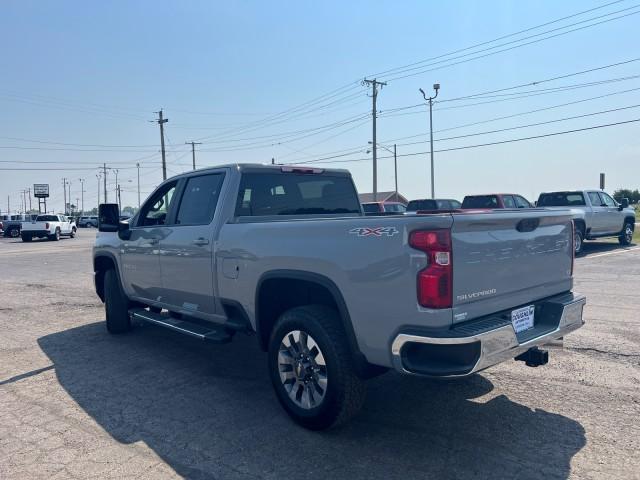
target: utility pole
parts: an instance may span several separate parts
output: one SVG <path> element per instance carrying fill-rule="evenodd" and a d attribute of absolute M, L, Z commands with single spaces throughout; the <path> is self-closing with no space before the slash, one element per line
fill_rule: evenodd
<path fill-rule="evenodd" d="M 29 211 L 33 210 L 32 209 L 31 196 L 31 189 L 30 187 L 27 189 L 29 201 Z"/>
<path fill-rule="evenodd" d="M 373 158 L 373 200 L 377 202 L 377 142 L 376 135 L 377 105 L 378 86 L 382 87 L 386 86 L 386 82 L 379 82 L 375 79 L 371 80 L 364 79 L 362 83 L 364 85 L 370 85 L 372 88 L 372 120 L 373 129 L 372 136 Z"/>
<path fill-rule="evenodd" d="M 435 95 L 432 97 L 427 97 L 424 91 L 420 88 L 419 90 L 422 94 L 425 101 L 428 101 L 429 107 L 430 133 L 430 147 L 431 169 L 431 198 L 434 199 L 435 198 L 434 185 L 434 162 L 433 139 L 433 132 L 432 111 L 433 101 L 437 96 L 440 88 L 440 84 L 435 83 L 433 87 L 435 91 Z"/>
<path fill-rule="evenodd" d="M 140 198 L 140 164 L 138 163 L 136 163 L 137 171 L 137 184 L 138 204 L 138 210 L 139 210 L 141 205 Z"/>
<path fill-rule="evenodd" d="M 67 208 L 66 191 L 67 193 L 66 186 L 66 178 L 63 178 L 62 181 L 63 186 L 64 202 L 64 212 L 65 216 L 67 212 Z"/>
<path fill-rule="evenodd" d="M 104 163 L 103 166 L 103 181 L 104 199 L 104 203 L 108 203 L 107 196 L 107 170 L 106 163 Z"/>
<path fill-rule="evenodd" d="M 119 209 L 121 209 L 121 191 L 119 183 L 116 188 L 118 203 Z"/>
<path fill-rule="evenodd" d="M 166 180 L 167 176 L 166 175 L 166 158 L 165 154 L 164 131 L 164 123 L 168 122 L 168 119 L 163 118 L 163 111 L 161 108 L 158 112 L 158 117 L 157 122 L 160 126 L 161 146 L 162 164 L 163 180 Z"/>
<path fill-rule="evenodd" d="M 84 214 L 84 191 L 85 193 L 84 185 L 85 179 L 80 178 L 79 180 L 81 184 L 81 216 L 85 215 Z"/>
<path fill-rule="evenodd" d="M 98 174 L 96 174 L 98 190 L 98 199 L 97 201 L 99 207 L 100 201 L 100 189 L 101 177 L 102 177 L 100 173 Z"/>
<path fill-rule="evenodd" d="M 200 142 L 196 142 L 192 141 L 190 142 L 185 142 L 185 144 L 190 144 L 192 148 L 192 152 L 193 170 L 197 169 L 196 168 L 195 153 L 195 145 L 199 145 L 203 144 Z"/>
<path fill-rule="evenodd" d="M 115 191 L 116 197 L 117 199 L 118 191 L 118 176 L 119 170 L 117 169 L 112 169 L 112 170 L 115 174 Z"/>
<path fill-rule="evenodd" d="M 71 188 L 71 183 L 69 180 L 68 185 L 69 186 L 68 191 L 69 207 L 70 213 L 68 214 L 72 214 L 72 205 Z"/>

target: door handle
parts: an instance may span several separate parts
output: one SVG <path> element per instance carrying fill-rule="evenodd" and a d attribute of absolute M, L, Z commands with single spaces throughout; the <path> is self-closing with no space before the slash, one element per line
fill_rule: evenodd
<path fill-rule="evenodd" d="M 193 244 L 199 246 L 209 245 L 209 240 L 201 237 L 192 241 Z"/>

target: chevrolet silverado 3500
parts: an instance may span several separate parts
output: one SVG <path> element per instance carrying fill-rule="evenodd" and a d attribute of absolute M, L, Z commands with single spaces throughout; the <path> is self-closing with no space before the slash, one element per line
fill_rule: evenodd
<path fill-rule="evenodd" d="M 148 322 L 215 343 L 229 342 L 237 331 L 253 334 L 267 354 L 269 374 L 279 402 L 296 422 L 310 429 L 324 429 L 345 421 L 358 411 L 364 399 L 364 380 L 391 368 L 406 374 L 434 377 L 461 377 L 515 357 L 534 367 L 546 363 L 546 352 L 537 348 L 582 326 L 585 297 L 572 292 L 573 252 L 573 225 L 569 211 L 537 209 L 367 217 L 362 212 L 354 184 L 348 171 L 285 166 L 240 164 L 197 170 L 168 179 L 157 188 L 128 223 L 119 222 L 117 204 L 100 205 L 99 229 L 93 253 L 96 293 L 105 303 L 107 331 L 116 334 L 125 333 L 138 321 Z"/>

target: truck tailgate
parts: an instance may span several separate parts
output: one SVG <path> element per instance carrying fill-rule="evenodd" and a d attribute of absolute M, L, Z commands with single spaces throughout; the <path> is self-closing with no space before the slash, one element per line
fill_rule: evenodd
<path fill-rule="evenodd" d="M 570 290 L 572 286 L 573 245 L 571 216 L 569 211 L 552 211 L 541 209 L 461 214 L 453 215 L 452 235 L 453 281 L 453 322 L 457 323 L 504 310 L 524 305 L 533 301 Z"/>

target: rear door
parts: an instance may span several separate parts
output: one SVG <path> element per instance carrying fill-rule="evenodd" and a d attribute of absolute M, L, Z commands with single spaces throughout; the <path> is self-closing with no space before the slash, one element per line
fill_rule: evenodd
<path fill-rule="evenodd" d="M 213 315 L 215 311 L 215 268 L 213 255 L 215 215 L 225 175 L 223 171 L 210 173 L 187 177 L 181 190 L 180 200 L 171 226 L 159 242 L 160 258 L 160 266 L 162 277 L 162 295 L 170 305 L 174 306 L 176 311 L 196 315 Z"/>
<path fill-rule="evenodd" d="M 453 215 L 452 236 L 453 290 L 454 322 L 467 320 L 505 309 L 517 307 L 524 303 L 570 290 L 573 253 L 571 217 L 569 211 L 546 211 L 520 210 L 512 212 L 461 214 Z"/>
<path fill-rule="evenodd" d="M 608 232 L 608 225 L 607 216 L 608 210 L 598 191 L 590 191 L 586 192 L 592 207 L 592 217 L 590 233 L 600 235 Z"/>

